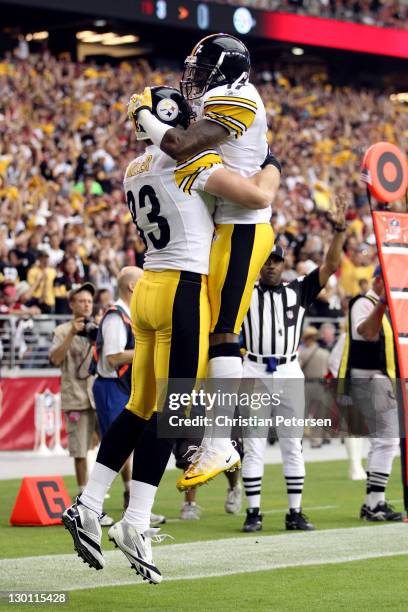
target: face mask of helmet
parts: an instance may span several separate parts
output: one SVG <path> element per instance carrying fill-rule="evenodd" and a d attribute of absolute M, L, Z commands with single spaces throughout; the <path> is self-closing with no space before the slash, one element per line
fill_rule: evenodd
<path fill-rule="evenodd" d="M 152 98 L 152 114 L 162 122 L 174 127 L 179 127 L 183 129 L 187 129 L 192 119 L 195 115 L 187 102 L 182 96 L 178 90 L 173 88 L 160 86 L 151 88 Z M 148 140 L 149 136 L 145 131 L 142 125 L 134 117 L 134 122 L 137 140 Z"/>
<path fill-rule="evenodd" d="M 188 100 L 194 100 L 203 96 L 210 87 L 211 85 L 222 84 L 225 82 L 225 77 L 221 71 L 216 67 L 201 65 L 196 64 L 197 57 L 189 56 L 186 60 L 182 79 L 180 83 L 180 87 L 183 97 Z"/>

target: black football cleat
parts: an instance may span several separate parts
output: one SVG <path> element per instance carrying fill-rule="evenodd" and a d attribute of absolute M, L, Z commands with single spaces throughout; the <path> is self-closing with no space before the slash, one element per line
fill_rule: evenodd
<path fill-rule="evenodd" d="M 396 522 L 404 520 L 405 516 L 401 513 L 394 510 L 393 506 L 389 504 L 385 501 L 378 503 L 374 509 L 367 508 L 366 513 L 365 520 L 372 522 L 380 522 L 385 521 Z"/>
<path fill-rule="evenodd" d="M 263 517 L 258 508 L 250 508 L 246 510 L 246 518 L 243 526 L 242 531 L 248 533 L 253 532 L 257 532 L 262 530 L 262 521 Z"/>
<path fill-rule="evenodd" d="M 365 519 L 367 515 L 368 508 L 366 504 L 365 503 L 361 506 L 360 511 L 359 518 L 361 519 Z"/>
<path fill-rule="evenodd" d="M 299 512 L 292 508 L 291 508 L 287 514 L 286 513 L 285 522 L 286 530 L 293 530 L 310 531 L 315 530 L 315 526 L 311 523 L 306 515 L 302 513 L 301 508 Z"/>

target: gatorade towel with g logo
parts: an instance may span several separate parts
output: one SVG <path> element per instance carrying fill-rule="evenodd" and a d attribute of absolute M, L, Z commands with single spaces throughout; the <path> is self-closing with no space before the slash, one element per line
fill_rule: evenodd
<path fill-rule="evenodd" d="M 405 196 L 408 188 L 408 166 L 406 157 L 402 151 L 396 146 L 390 143 L 384 142 L 379 142 L 369 147 L 364 156 L 362 164 L 362 180 L 367 183 L 369 192 L 378 202 L 387 203 L 391 203 L 399 200 Z"/>

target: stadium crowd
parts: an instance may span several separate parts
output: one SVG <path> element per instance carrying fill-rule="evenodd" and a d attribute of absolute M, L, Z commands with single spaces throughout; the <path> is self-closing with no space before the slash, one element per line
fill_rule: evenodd
<path fill-rule="evenodd" d="M 236 5 L 282 12 L 293 12 L 304 15 L 327 18 L 331 18 L 343 21 L 351 21 L 367 25 L 407 29 L 408 5 L 406 0 L 227 0 L 228 4 Z"/>
<path fill-rule="evenodd" d="M 78 64 L 64 59 L 58 60 L 47 53 L 43 56 L 29 55 L 24 61 L 10 54 L 0 61 L 0 304 L 0 313 L 69 313 L 67 293 L 85 280 L 93 281 L 98 291 L 95 301 L 100 312 L 114 299 L 118 272 L 125 264 L 142 266 L 144 246 L 132 222 L 122 191 L 122 179 L 126 166 L 140 149 L 125 111 L 129 94 L 148 85 L 167 84 L 176 86 L 180 75 L 171 71 L 152 69 L 144 59 L 133 65 L 122 63 L 119 67 Z M 340 273 L 315 303 L 313 314 L 321 316 L 341 315 L 342 299 L 367 289 L 376 261 L 376 249 L 369 207 L 363 186 L 359 181 L 359 166 L 362 153 L 371 143 L 382 140 L 394 142 L 406 149 L 408 144 L 407 107 L 390 101 L 387 93 L 333 86 L 326 75 L 289 67 L 282 71 L 259 70 L 254 75 L 267 108 L 270 144 L 283 166 L 282 184 L 273 207 L 273 226 L 287 252 L 285 279 L 311 271 L 321 260 L 332 231 L 328 217 L 333 191 L 346 188 L 353 201 L 348 213 L 348 235 Z"/>

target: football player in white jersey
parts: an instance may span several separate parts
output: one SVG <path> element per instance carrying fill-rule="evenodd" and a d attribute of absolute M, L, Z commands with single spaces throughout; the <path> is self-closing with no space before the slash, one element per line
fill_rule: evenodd
<path fill-rule="evenodd" d="M 105 566 L 101 543 L 100 519 L 105 495 L 123 464 L 134 449 L 133 467 L 129 505 L 122 519 L 109 530 L 109 537 L 124 553 L 137 573 L 150 582 L 157 583 L 163 578 L 152 560 L 151 541 L 158 538 L 157 531 L 149 528 L 150 516 L 156 491 L 170 456 L 173 440 L 157 436 L 157 415 L 154 411 L 164 406 L 174 380 L 189 379 L 193 387 L 197 379 L 204 378 L 207 369 L 209 334 L 211 320 L 207 289 L 207 278 L 213 229 L 212 204 L 201 190 L 256 208 L 266 207 L 274 193 L 265 187 L 273 185 L 273 175 L 269 167 L 251 180 L 223 168 L 220 156 L 214 151 L 204 151 L 200 157 L 200 166 L 188 175 L 187 165 L 178 165 L 154 144 L 148 144 L 144 153 L 129 164 L 125 174 L 124 185 L 129 208 L 147 247 L 144 272 L 132 299 L 131 312 L 136 338 L 136 347 L 132 370 L 132 391 L 127 407 L 112 424 L 102 441 L 95 466 L 84 491 L 74 504 L 63 513 L 63 522 L 73 538 L 76 551 L 92 568 L 101 569 Z M 155 115 L 173 126 L 188 127 L 190 108 L 178 91 L 167 87 L 152 88 L 152 108 Z M 147 135 L 136 121 L 137 138 L 146 139 Z M 169 384 L 162 395 L 159 384 L 167 380 Z"/>
<path fill-rule="evenodd" d="M 174 159 L 185 160 L 189 155 L 193 165 L 199 151 L 214 146 L 222 157 L 224 166 L 244 176 L 252 176 L 259 172 L 266 157 L 275 165 L 274 188 L 278 189 L 280 176 L 280 163 L 268 154 L 266 114 L 263 103 L 256 89 L 249 81 L 250 59 L 248 50 L 240 40 L 227 34 L 213 34 L 201 40 L 186 59 L 181 88 L 184 97 L 192 103 L 199 119 L 186 130 L 173 129 L 158 120 L 149 112 L 150 102 L 148 87 L 141 95 L 133 96 L 133 111 L 153 142 Z M 217 198 L 215 217 L 216 229 L 211 253 L 208 286 L 211 309 L 211 328 L 208 379 L 231 379 L 228 391 L 236 391 L 242 375 L 242 364 L 239 346 L 240 329 L 249 306 L 255 281 L 273 246 L 274 236 L 270 223 L 271 209 L 251 210 L 238 206 L 227 197 Z M 225 429 L 223 435 L 211 428 L 206 433 L 203 443 L 192 459 L 192 465 L 176 485 L 181 490 L 202 484 L 223 471 L 239 465 L 239 455 L 232 445 Z"/>

